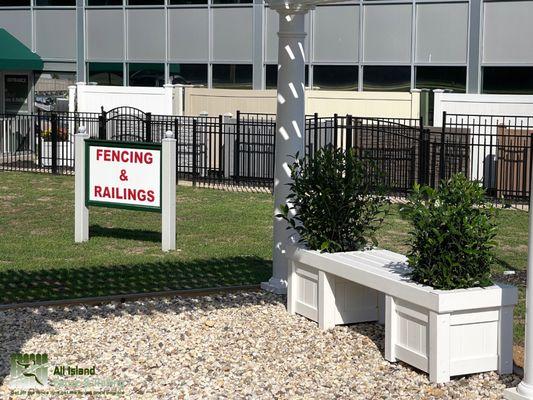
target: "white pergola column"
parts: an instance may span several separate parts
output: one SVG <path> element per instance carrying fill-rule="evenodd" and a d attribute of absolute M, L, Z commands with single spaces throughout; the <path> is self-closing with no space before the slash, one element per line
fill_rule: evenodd
<path fill-rule="evenodd" d="M 526 313 L 525 338 L 524 378 L 516 388 L 509 388 L 504 391 L 504 398 L 508 400 L 533 400 L 533 195 L 530 194 L 529 215 L 528 250 L 528 257 L 526 289 Z M 530 187 L 533 187 L 533 174 L 531 180 Z"/>
<path fill-rule="evenodd" d="M 269 281 L 262 284 L 262 288 L 279 294 L 286 293 L 287 283 L 288 261 L 283 254 L 290 236 L 296 232 L 287 230 L 288 225 L 283 219 L 274 217 L 280 212 L 280 205 L 286 204 L 289 191 L 287 184 L 291 181 L 289 166 L 293 161 L 293 157 L 298 153 L 302 157 L 304 153 L 305 108 L 305 94 L 304 90 L 305 74 L 305 64 L 304 41 L 306 35 L 304 27 L 305 15 L 309 8 L 301 8 L 295 11 L 288 8 L 269 5 L 279 12 L 279 30 L 277 98 L 277 106 L 275 150 L 274 199 L 274 212 L 273 235 L 274 239 L 273 254 L 273 274 Z"/>

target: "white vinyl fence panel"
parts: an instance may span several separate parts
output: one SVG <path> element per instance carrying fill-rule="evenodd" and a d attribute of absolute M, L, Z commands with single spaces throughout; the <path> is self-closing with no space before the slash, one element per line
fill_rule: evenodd
<path fill-rule="evenodd" d="M 442 127 L 442 117 L 444 110 L 449 114 L 461 114 L 491 116 L 520 116 L 529 117 L 533 116 L 533 95 L 506 95 L 472 94 L 446 93 L 435 90 L 434 103 L 434 126 Z"/>
<path fill-rule="evenodd" d="M 111 86 L 88 85 L 82 82 L 76 84 L 76 101 L 70 103 L 71 111 L 76 111 L 71 108 L 76 107 L 78 112 L 100 112 L 102 107 L 107 111 L 117 107 L 127 106 L 136 108 L 146 112 L 158 115 L 171 115 L 175 114 L 173 108 L 174 85 L 166 85 L 163 87 L 133 87 Z"/>

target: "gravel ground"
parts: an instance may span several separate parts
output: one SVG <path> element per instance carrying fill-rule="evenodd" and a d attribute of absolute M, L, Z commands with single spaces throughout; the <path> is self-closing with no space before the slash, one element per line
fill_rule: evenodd
<path fill-rule="evenodd" d="M 291 316 L 285 310 L 283 297 L 263 292 L 241 292 L 230 294 L 187 298 L 155 299 L 124 303 L 112 303 L 96 306 L 54 307 L 3 311 L 0 315 L 0 399 L 15 398 L 9 387 L 9 354 L 18 352 L 31 353 L 47 352 L 49 359 L 49 383 L 66 379 L 52 374 L 53 366 L 66 365 L 85 367 L 96 366 L 96 377 L 123 383 L 123 393 L 118 395 L 61 395 L 56 392 L 35 394 L 26 398 L 46 398 L 205 399 L 218 398 L 241 399 L 299 398 L 304 399 L 500 399 L 503 387 L 517 385 L 517 376 L 500 377 L 494 373 L 480 374 L 454 380 L 444 385 L 430 384 L 426 375 L 400 363 L 392 364 L 383 359 L 383 328 L 376 324 L 362 324 L 325 331 L 318 330 L 317 324 L 299 316 Z M 69 377 L 68 383 L 83 377 Z"/>

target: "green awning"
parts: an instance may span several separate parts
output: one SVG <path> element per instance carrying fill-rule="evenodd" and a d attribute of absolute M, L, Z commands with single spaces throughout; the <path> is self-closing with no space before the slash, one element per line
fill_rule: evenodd
<path fill-rule="evenodd" d="M 30 50 L 26 46 L 4 29 L 0 29 L 0 70 L 11 70 L 16 71 L 39 70 L 43 70 L 43 62 L 41 58 Z"/>

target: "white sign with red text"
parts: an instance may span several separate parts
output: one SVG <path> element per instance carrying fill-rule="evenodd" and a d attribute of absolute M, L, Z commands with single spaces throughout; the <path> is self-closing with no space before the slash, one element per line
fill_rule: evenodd
<path fill-rule="evenodd" d="M 115 206 L 127 208 L 143 208 L 160 209 L 161 205 L 161 147 L 145 148 L 129 144 L 101 145 L 91 143 L 88 147 L 87 155 L 88 167 L 86 197 L 88 205 L 100 205 Z"/>

